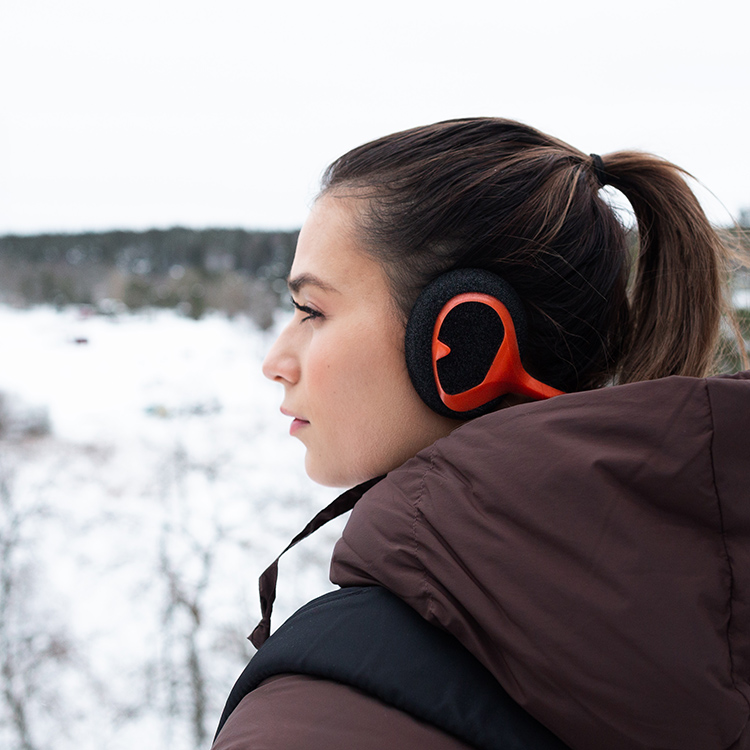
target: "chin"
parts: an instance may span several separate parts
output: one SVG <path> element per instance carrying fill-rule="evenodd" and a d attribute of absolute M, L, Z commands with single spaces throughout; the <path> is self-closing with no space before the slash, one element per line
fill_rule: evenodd
<path fill-rule="evenodd" d="M 347 483 L 346 477 L 339 472 L 332 470 L 332 467 L 323 465 L 321 462 L 310 456 L 310 452 L 308 450 L 305 460 L 305 470 L 309 478 L 313 481 L 323 486 L 338 488 L 352 486 Z"/>

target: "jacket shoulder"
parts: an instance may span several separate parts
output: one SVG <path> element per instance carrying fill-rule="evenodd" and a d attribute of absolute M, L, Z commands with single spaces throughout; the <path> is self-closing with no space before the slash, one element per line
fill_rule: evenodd
<path fill-rule="evenodd" d="M 331 579 L 340 584 L 377 583 L 396 593 L 427 619 L 452 633 L 490 670 L 515 700 L 569 744 L 582 748 L 650 746 L 692 748 L 729 748 L 748 729 L 750 664 L 750 460 L 744 436 L 750 421 L 750 381 L 746 373 L 728 378 L 670 378 L 557 397 L 548 402 L 518 406 L 473 420 L 396 470 L 366 494 L 355 508 L 334 553 Z"/>

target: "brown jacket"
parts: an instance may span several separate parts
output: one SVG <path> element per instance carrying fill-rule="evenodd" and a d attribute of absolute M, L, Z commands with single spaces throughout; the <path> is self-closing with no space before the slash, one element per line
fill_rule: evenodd
<path fill-rule="evenodd" d="M 511 696 L 575 750 L 749 750 L 750 742 L 750 372 L 727 378 L 672 378 L 558 397 L 550 401 L 514 407 L 471 421 L 391 473 L 360 499 L 334 552 L 330 577 L 341 586 L 378 584 L 394 592 L 428 620 L 451 633 L 491 671 Z"/>
<path fill-rule="evenodd" d="M 215 741 L 212 750 L 470 750 L 469 746 L 429 725 L 415 720 L 408 715 L 349 686 L 304 675 L 281 675 L 269 679 L 247 695 L 233 712 Z"/>

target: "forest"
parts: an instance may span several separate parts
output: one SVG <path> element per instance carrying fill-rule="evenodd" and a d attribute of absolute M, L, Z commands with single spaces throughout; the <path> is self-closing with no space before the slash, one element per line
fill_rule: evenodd
<path fill-rule="evenodd" d="M 19 308 L 45 304 L 61 309 L 73 305 L 98 314 L 116 314 L 148 308 L 168 308 L 197 321 L 211 310 L 224 312 L 231 317 L 244 313 L 263 331 L 272 326 L 274 313 L 286 296 L 286 278 L 294 253 L 299 231 L 266 231 L 222 228 L 196 229 L 174 227 L 169 229 L 69 234 L 12 235 L 0 237 L 0 303 Z M 744 211 L 739 225 L 721 230 L 729 246 L 742 248 L 746 258 L 750 247 L 749 213 Z M 750 269 L 736 265 L 732 272 L 734 289 L 750 289 Z M 633 231 L 629 234 L 632 251 L 637 253 L 637 236 Z"/>
<path fill-rule="evenodd" d="M 152 307 L 173 308 L 194 319 L 200 319 L 207 310 L 221 310 L 232 316 L 244 312 L 263 329 L 270 327 L 274 310 L 286 288 L 284 279 L 291 263 L 298 232 L 268 232 L 237 229 L 209 229 L 199 230 L 176 227 L 169 229 L 154 229 L 142 232 L 118 231 L 95 233 L 0 237 L 0 302 L 18 307 L 40 304 L 89 306 L 99 314 Z"/>

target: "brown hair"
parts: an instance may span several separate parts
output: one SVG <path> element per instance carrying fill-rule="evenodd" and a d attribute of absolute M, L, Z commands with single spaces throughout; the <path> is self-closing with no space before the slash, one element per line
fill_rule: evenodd
<path fill-rule="evenodd" d="M 443 122 L 390 135 L 352 150 L 333 163 L 324 174 L 322 192 L 363 198 L 359 227 L 364 248 L 384 264 L 398 307 L 406 318 L 420 290 L 440 273 L 469 266 L 493 271 L 510 283 L 524 302 L 530 322 L 525 366 L 544 381 L 565 391 L 589 389 L 611 382 L 630 382 L 678 374 L 703 376 L 713 361 L 721 317 L 725 251 L 678 167 L 652 155 L 633 152 L 612 152 L 599 161 L 526 125 L 503 119 L 479 118 Z M 629 247 L 626 231 L 610 205 L 600 196 L 602 169 L 608 183 L 622 192 L 633 207 L 640 237 L 636 253 Z"/>

